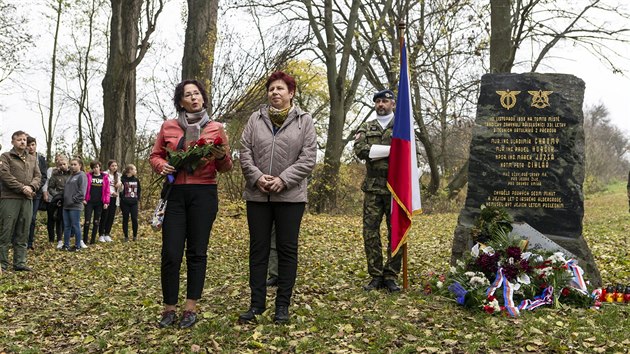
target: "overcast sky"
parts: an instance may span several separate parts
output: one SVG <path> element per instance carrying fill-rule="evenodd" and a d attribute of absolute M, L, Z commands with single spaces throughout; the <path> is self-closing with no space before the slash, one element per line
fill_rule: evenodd
<path fill-rule="evenodd" d="M 619 74 L 613 74 L 594 58 L 578 48 L 560 48 L 553 53 L 559 58 L 546 62 L 546 66 L 538 72 L 549 72 L 574 74 L 586 82 L 585 105 L 593 105 L 601 102 L 609 109 L 612 122 L 630 135 L 630 79 Z M 40 114 L 33 103 L 39 89 L 43 98 L 47 97 L 50 73 L 38 65 L 31 65 L 24 74 L 15 77 L 15 87 L 5 92 L 0 92 L 0 105 L 6 109 L 0 112 L 0 142 L 3 146 L 2 151 L 9 149 L 12 131 L 24 130 L 37 138 L 40 143 L 40 151 L 44 150 L 43 143 L 45 138 Z M 176 63 L 181 60 L 183 48 L 181 43 L 184 29 L 181 23 L 181 8 L 183 0 L 171 1 L 159 20 L 154 39 L 158 41 L 168 38 L 172 51 L 158 54 L 165 64 Z M 40 36 L 34 46 L 29 52 L 30 58 L 49 58 L 52 50 L 52 36 L 48 25 L 49 21 L 39 17 L 34 11 L 30 11 L 31 24 L 28 28 Z M 147 112 L 138 112 L 138 127 L 145 126 Z M 630 44 L 617 48 L 626 58 L 630 58 Z M 149 128 L 158 129 L 160 117 L 150 117 Z M 69 126 L 60 124 L 57 131 L 67 130 Z M 149 56 L 156 56 L 156 52 L 148 52 L 143 66 Z M 164 97 L 165 104 L 170 105 L 168 101 L 171 97 Z M 630 65 L 623 67 L 630 74 Z M 34 1 L 24 1 L 34 7 Z M 182 34 L 173 37 L 173 32 Z M 138 80 L 138 85 L 143 84 Z"/>

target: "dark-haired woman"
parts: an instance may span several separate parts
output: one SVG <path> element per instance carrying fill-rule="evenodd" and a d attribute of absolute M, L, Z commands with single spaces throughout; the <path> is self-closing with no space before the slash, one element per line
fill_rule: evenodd
<path fill-rule="evenodd" d="M 115 217 L 117 207 L 120 203 L 119 195 L 122 185 L 121 178 L 121 174 L 118 170 L 118 164 L 116 160 L 109 160 L 107 164 L 108 170 L 104 173 L 107 177 L 109 184 L 110 202 L 108 208 L 103 211 L 100 224 L 99 235 L 99 242 L 112 242 L 111 231 Z"/>
<path fill-rule="evenodd" d="M 161 278 L 164 308 L 159 325 L 163 327 L 171 326 L 177 319 L 176 311 L 179 289 L 180 269 L 185 247 L 187 270 L 187 291 L 183 314 L 178 327 L 185 328 L 192 326 L 196 321 L 196 303 L 201 296 L 206 272 L 207 250 L 210 232 L 218 210 L 217 183 L 217 172 L 228 172 L 232 167 L 227 137 L 222 124 L 210 120 L 206 110 L 207 94 L 202 84 L 196 80 L 186 80 L 176 85 L 173 101 L 178 114 L 177 119 L 168 120 L 163 123 L 150 156 L 150 162 L 155 172 L 165 175 L 177 174 L 167 199 L 167 204 L 162 229 Z M 224 144 L 212 148 L 212 155 L 193 170 L 189 167 L 178 170 L 168 164 L 167 150 L 179 150 L 202 137 L 209 141 L 213 141 L 219 136 Z"/>
<path fill-rule="evenodd" d="M 275 323 L 285 323 L 289 321 L 289 308 L 297 271 L 298 239 L 299 230 L 307 199 L 307 177 L 315 166 L 316 160 L 316 135 L 311 115 L 293 104 L 296 85 L 295 80 L 284 72 L 279 71 L 273 73 L 266 82 L 267 94 L 269 105 L 263 106 L 251 115 L 242 135 L 241 142 L 240 160 L 246 183 L 244 198 L 247 203 L 247 215 L 250 238 L 249 267 L 250 274 L 249 283 L 251 291 L 251 301 L 249 310 L 239 316 L 239 322 L 244 323 L 253 321 L 256 316 L 264 312 L 266 305 L 266 278 L 269 256 L 272 225 L 275 224 L 276 246 L 278 257 L 278 288 L 275 303 Z"/>
<path fill-rule="evenodd" d="M 84 244 L 87 243 L 90 229 L 90 224 L 92 221 L 92 214 L 94 214 L 93 225 L 90 241 L 90 244 L 94 244 L 97 232 L 98 232 L 102 213 L 104 209 L 107 209 L 110 202 L 109 180 L 106 174 L 103 173 L 101 169 L 102 164 L 98 161 L 92 161 L 90 164 L 91 173 L 87 173 L 87 190 L 84 202 L 85 207 L 84 216 L 84 230 L 83 235 L 86 242 L 81 244 L 82 249 L 88 247 Z"/>

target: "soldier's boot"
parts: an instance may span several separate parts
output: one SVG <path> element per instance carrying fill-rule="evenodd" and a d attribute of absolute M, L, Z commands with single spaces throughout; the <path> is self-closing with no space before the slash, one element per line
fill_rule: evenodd
<path fill-rule="evenodd" d="M 383 287 L 383 279 L 380 277 L 374 277 L 370 282 L 370 283 L 362 287 L 366 291 L 368 291 L 380 289 Z"/>

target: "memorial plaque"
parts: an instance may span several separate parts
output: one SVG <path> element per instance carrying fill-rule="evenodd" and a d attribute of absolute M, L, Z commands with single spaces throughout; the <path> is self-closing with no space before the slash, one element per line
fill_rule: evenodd
<path fill-rule="evenodd" d="M 594 284 L 601 284 L 601 279 L 589 248 L 582 236 L 584 163 L 585 155 L 582 106 L 585 86 L 582 80 L 572 75 L 527 73 L 523 74 L 487 74 L 482 77 L 476 120 L 470 150 L 468 177 L 468 192 L 465 205 L 460 214 L 453 244 L 451 262 L 459 258 L 473 245 L 469 232 L 482 204 L 506 208 L 516 222 L 525 222 L 578 257 Z"/>

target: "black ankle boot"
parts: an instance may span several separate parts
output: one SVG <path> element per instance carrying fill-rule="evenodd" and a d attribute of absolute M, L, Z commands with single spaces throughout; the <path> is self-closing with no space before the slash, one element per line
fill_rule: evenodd
<path fill-rule="evenodd" d="M 289 322 L 289 315 L 288 306 L 276 306 L 275 314 L 274 318 L 274 322 L 280 324 L 285 324 Z"/>
<path fill-rule="evenodd" d="M 242 313 L 239 317 L 238 322 L 242 324 L 247 323 L 254 321 L 256 316 L 262 314 L 265 310 L 264 308 L 252 307 L 250 307 L 247 312 Z"/>

